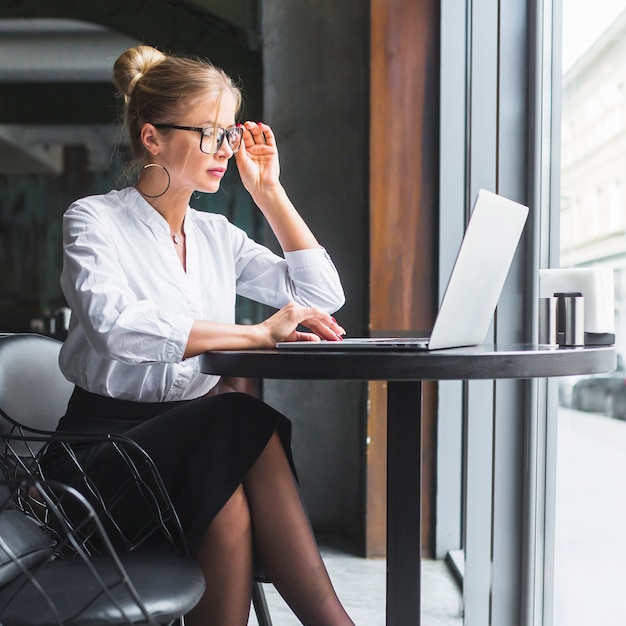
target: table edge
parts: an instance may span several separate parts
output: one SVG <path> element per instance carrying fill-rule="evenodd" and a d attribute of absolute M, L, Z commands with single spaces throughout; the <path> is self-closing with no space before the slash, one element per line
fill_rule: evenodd
<path fill-rule="evenodd" d="M 217 351 L 200 354 L 200 370 L 205 373 L 228 376 L 273 379 L 314 380 L 454 380 L 525 379 L 601 373 L 614 370 L 616 365 L 616 346 L 548 349 L 530 345 L 517 344 L 509 346 L 483 346 L 423 352 L 385 350 L 359 351 L 347 350 L 343 351 L 269 350 Z"/>

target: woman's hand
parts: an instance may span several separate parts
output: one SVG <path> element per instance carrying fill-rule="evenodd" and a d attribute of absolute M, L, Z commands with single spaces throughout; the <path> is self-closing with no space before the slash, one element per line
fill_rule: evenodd
<path fill-rule="evenodd" d="M 305 307 L 294 302 L 290 302 L 276 313 L 259 325 L 263 330 L 267 343 L 266 347 L 274 347 L 279 341 L 318 341 L 322 339 L 333 341 L 340 341 L 345 331 L 330 314 L 313 307 Z M 304 332 L 296 330 L 299 325 L 304 325 L 314 332 Z"/>
<path fill-rule="evenodd" d="M 265 217 L 284 251 L 290 251 L 316 248 L 320 245 L 289 199 L 279 180 L 280 169 L 277 148 L 274 134 L 268 124 L 249 122 L 244 123 L 243 142 L 235 157 L 242 182 Z"/>
<path fill-rule="evenodd" d="M 280 167 L 277 148 L 274 134 L 269 126 L 265 124 L 247 121 L 243 125 L 243 144 L 235 156 L 237 165 L 242 182 L 253 198 L 264 192 L 274 190 L 279 184 Z"/>
<path fill-rule="evenodd" d="M 277 342 L 301 340 L 318 341 L 322 339 L 333 341 L 340 341 L 345 331 L 330 314 L 314 307 L 307 307 L 291 302 L 263 322 L 256 324 L 228 324 L 198 320 L 193 321 L 184 355 L 185 359 L 212 350 L 241 350 L 257 348 L 274 348 Z M 302 323 L 314 332 L 301 332 L 296 329 Z"/>

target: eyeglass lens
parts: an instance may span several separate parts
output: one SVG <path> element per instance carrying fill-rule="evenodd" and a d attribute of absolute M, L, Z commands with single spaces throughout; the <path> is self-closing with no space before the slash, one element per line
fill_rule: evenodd
<path fill-rule="evenodd" d="M 228 129 L 208 127 L 204 129 L 202 136 L 201 150 L 208 154 L 212 154 L 216 152 L 221 148 L 225 136 L 231 149 L 235 153 L 239 150 L 243 133 L 243 129 L 239 127 L 233 127 Z"/>

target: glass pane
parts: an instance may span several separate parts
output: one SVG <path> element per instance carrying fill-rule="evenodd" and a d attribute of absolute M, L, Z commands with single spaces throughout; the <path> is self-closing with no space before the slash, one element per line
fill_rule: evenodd
<path fill-rule="evenodd" d="M 579 0 L 563 0 L 563 69 L 561 127 L 561 267 L 610 267 L 614 269 L 615 289 L 616 343 L 620 354 L 617 372 L 585 377 L 571 377 L 560 382 L 558 411 L 554 626 L 623 626 L 626 622 L 626 604 L 621 597 L 626 584 L 626 375 L 622 355 L 626 355 L 626 15 L 624 0 L 596 0 L 592 3 Z"/>

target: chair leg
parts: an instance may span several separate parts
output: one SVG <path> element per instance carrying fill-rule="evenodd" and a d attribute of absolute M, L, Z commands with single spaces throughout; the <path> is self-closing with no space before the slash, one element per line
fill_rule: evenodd
<path fill-rule="evenodd" d="M 267 603 L 266 597 L 262 585 L 261 581 L 253 580 L 252 595 L 252 601 L 259 626 L 272 626 L 272 622 Z"/>

